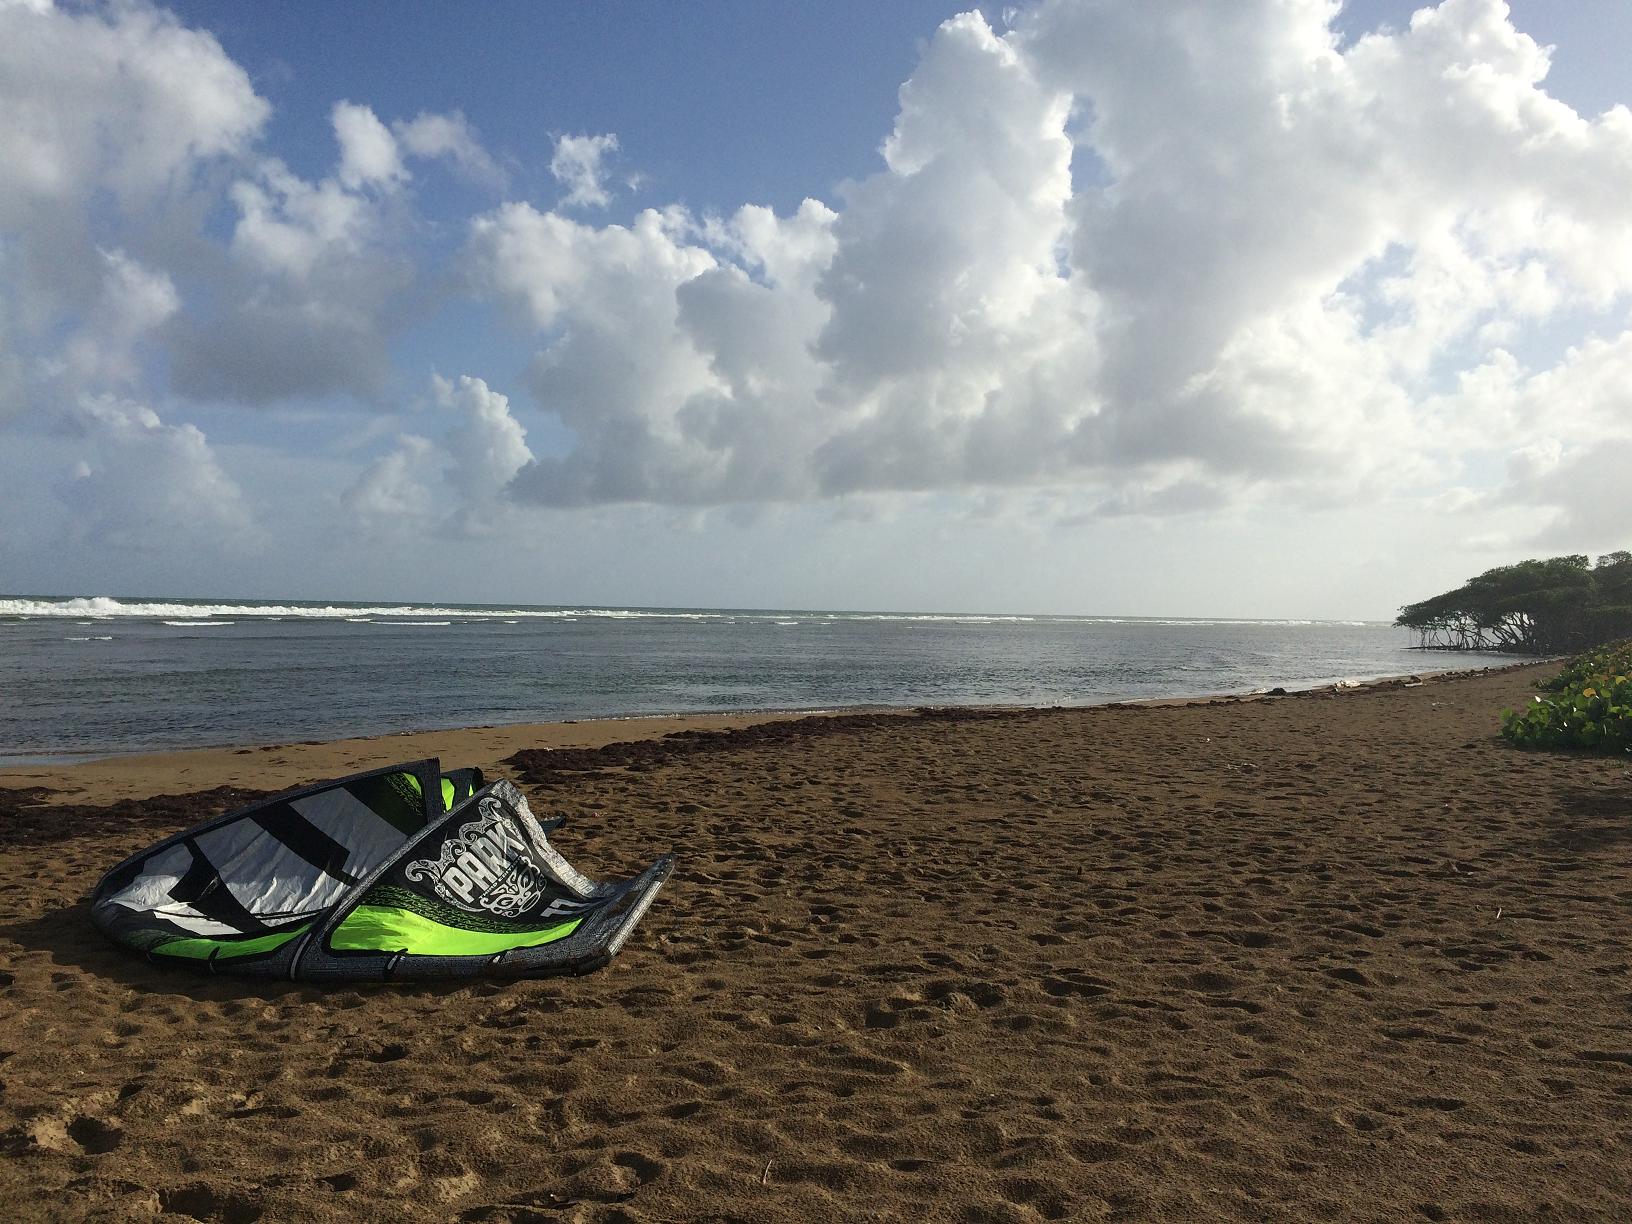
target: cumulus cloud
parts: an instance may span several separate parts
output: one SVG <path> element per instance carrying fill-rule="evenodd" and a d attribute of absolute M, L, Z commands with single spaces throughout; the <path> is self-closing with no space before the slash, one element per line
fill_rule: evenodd
<path fill-rule="evenodd" d="M 265 158 L 229 189 L 238 216 L 230 244 L 231 263 L 219 270 L 217 289 L 228 303 L 216 313 L 186 316 L 170 331 L 175 389 L 190 397 L 267 404 L 298 397 L 348 392 L 366 399 L 378 395 L 392 372 L 387 349 L 396 303 L 414 281 L 414 265 L 404 249 L 405 216 L 394 192 L 407 179 L 394 136 L 369 108 L 344 102 L 332 112 L 339 157 L 333 174 L 313 183 L 294 174 L 277 158 Z"/>
<path fill-rule="evenodd" d="M 91 9 L 0 3 L 0 259 L 0 410 L 51 436 L 71 439 L 78 457 L 56 485 L 72 515 L 70 530 L 76 543 L 138 551 L 168 544 L 241 537 L 251 526 L 242 496 L 200 430 L 187 423 L 166 423 L 144 400 L 165 329 L 182 309 L 182 292 L 162 260 L 176 245 L 176 219 L 197 215 L 211 196 L 212 177 L 250 151 L 270 111 L 245 74 L 208 34 L 183 28 L 171 15 L 138 3 Z"/>
<path fill-rule="evenodd" d="M 369 465 L 354 484 L 343 493 L 341 499 L 343 506 L 362 521 L 367 529 L 384 532 L 403 530 L 420 531 L 430 524 L 434 511 L 433 489 L 440 476 L 440 466 L 433 442 L 419 435 L 404 434 L 398 436 L 392 449 Z"/>
<path fill-rule="evenodd" d="M 447 159 L 463 177 L 475 185 L 494 190 L 502 190 L 508 185 L 508 175 L 495 159 L 481 144 L 475 131 L 461 112 L 442 114 L 422 112 L 412 120 L 393 123 L 392 129 L 403 148 L 412 156 L 423 159 Z"/>
<path fill-rule="evenodd" d="M 564 136 L 558 137 L 549 169 L 552 174 L 567 190 L 560 203 L 563 208 L 596 208 L 608 206 L 612 199 L 604 181 L 603 159 L 620 148 L 616 134 Z"/>
<path fill-rule="evenodd" d="M 369 107 L 341 101 L 333 109 L 332 122 L 340 150 L 337 178 L 343 187 L 354 190 L 367 186 L 390 187 L 408 178 L 395 137 Z"/>
<path fill-rule="evenodd" d="M 209 172 L 244 154 L 257 138 L 270 109 L 210 35 L 184 28 L 165 13 L 135 3 L 105 10 L 60 10 L 44 4 L 0 4 L 0 223 L 0 374 L 2 410 L 57 397 L 39 378 L 59 372 L 67 360 L 83 365 L 84 352 L 66 358 L 56 348 L 65 331 L 84 340 L 89 316 L 97 314 L 126 328 L 124 313 L 107 300 L 110 251 L 155 284 L 165 272 L 152 267 L 142 247 L 156 246 L 169 217 L 186 214 L 207 190 Z M 121 350 L 128 335 L 109 340 Z"/>
<path fill-rule="evenodd" d="M 472 181 L 501 186 L 504 176 L 462 115 L 425 112 L 391 127 L 364 104 L 341 100 L 330 111 L 336 154 L 330 174 L 308 181 L 259 147 L 270 108 L 215 39 L 140 1 L 102 7 L 0 4 L 0 413 L 75 456 L 55 488 L 71 508 L 76 541 L 89 548 L 136 549 L 167 543 L 241 540 L 253 527 L 247 500 L 200 428 L 179 420 L 173 393 L 195 399 L 265 404 L 336 392 L 376 398 L 392 374 L 387 347 L 414 276 L 409 160 L 441 160 Z M 476 404 L 442 444 L 452 453 L 458 521 L 472 530 L 492 517 L 503 486 L 528 457 L 520 430 L 497 397 Z M 402 509 L 427 486 L 408 469 L 440 458 L 436 446 L 411 439 L 359 484 L 358 501 L 375 518 Z M 230 226 L 225 243 L 207 223 L 223 203 Z M 449 396 L 483 397 L 462 383 Z"/>
<path fill-rule="evenodd" d="M 129 205 L 142 203 L 186 185 L 200 161 L 243 151 L 269 115 L 269 105 L 256 94 L 247 76 L 208 33 L 186 29 L 167 13 L 135 3 L 104 11 L 61 10 L 46 4 L 0 4 L 0 162 L 7 170 L 0 182 L 0 223 L 12 223 L 27 211 L 43 206 L 82 213 L 96 189 L 112 192 Z"/>
<path fill-rule="evenodd" d="M 433 375 L 432 394 L 437 407 L 457 419 L 437 442 L 417 434 L 400 434 L 391 450 L 374 461 L 342 498 L 344 506 L 376 535 L 435 529 L 454 536 L 488 535 L 512 507 L 506 493 L 510 481 L 533 459 L 523 426 L 512 416 L 507 396 L 492 390 L 483 379 L 464 376 L 452 381 Z"/>
<path fill-rule="evenodd" d="M 473 223 L 467 263 L 479 291 L 512 304 L 540 340 L 528 390 L 572 431 L 577 446 L 524 468 L 516 493 L 550 505 L 617 500 L 710 503 L 973 486 L 1073 484 L 1097 491 L 1105 513 L 1181 513 L 1269 493 L 1311 507 L 1421 488 L 1428 496 L 1463 477 L 1469 450 L 1630 429 L 1623 401 L 1589 410 L 1576 398 L 1527 417 L 1489 384 L 1514 339 L 1626 301 L 1632 272 L 1632 111 L 1585 118 L 1545 93 L 1548 52 L 1515 28 L 1500 0 L 1449 0 L 1415 14 L 1408 28 L 1339 43 L 1334 0 L 1178 1 L 1152 9 L 1104 0 L 1046 0 L 1019 13 L 1003 36 L 969 13 L 944 23 L 901 93 L 879 171 L 788 218 L 749 208 L 726 221 L 655 210 L 626 225 L 594 226 L 519 204 Z M 587 170 L 561 207 L 601 202 L 598 173 Z"/>
<path fill-rule="evenodd" d="M 42 364 L 69 387 L 122 387 L 136 383 L 140 374 L 138 346 L 179 309 L 179 296 L 168 274 L 147 268 L 121 251 L 101 251 L 105 272 L 100 296 L 87 311 L 81 324 L 63 345 L 59 356 Z"/>
<path fill-rule="evenodd" d="M 1600 551 L 1624 546 L 1632 517 L 1632 484 L 1622 477 L 1632 449 L 1632 331 L 1609 340 L 1595 338 L 1569 350 L 1555 366 L 1535 371 L 1526 370 L 1512 355 L 1501 351 L 1486 365 L 1464 373 L 1455 390 L 1427 401 L 1427 414 L 1453 433 L 1455 450 L 1463 459 L 1499 469 L 1503 478 L 1484 489 L 1453 489 L 1453 508 L 1486 516 L 1507 508 L 1526 508 L 1528 526 L 1512 530 L 1513 545 Z"/>
<path fill-rule="evenodd" d="M 138 1 L 94 9 L 0 2 L 0 412 L 76 420 L 101 506 L 124 494 L 104 457 L 117 442 L 195 473 L 228 505 L 208 443 L 179 423 L 187 400 L 270 406 L 341 393 L 384 407 L 410 371 L 393 365 L 392 343 L 451 280 L 506 308 L 526 338 L 518 406 L 476 378 L 434 383 L 432 415 L 359 475 L 346 504 L 363 519 L 468 535 L 504 521 L 513 502 L 561 507 L 623 502 L 700 506 L 982 489 L 1071 489 L 1070 511 L 1102 518 L 1206 513 L 1261 499 L 1301 509 L 1409 496 L 1444 511 L 1519 500 L 1561 534 L 1602 532 L 1625 505 L 1608 490 L 1584 494 L 1593 449 L 1630 444 L 1632 110 L 1583 117 L 1546 92 L 1549 52 L 1517 29 L 1501 0 L 1444 0 L 1397 29 L 1341 40 L 1335 0 L 1180 0 L 1138 7 L 1112 0 L 1039 0 L 995 32 L 976 12 L 943 23 L 881 124 L 874 170 L 782 215 L 755 203 L 701 217 L 678 205 L 611 217 L 615 135 L 562 135 L 549 166 L 562 191 L 554 206 L 509 200 L 471 219 L 451 277 L 434 276 L 414 188 L 440 166 L 492 190 L 506 175 L 460 112 L 383 117 L 361 100 L 332 105 L 333 164 L 307 178 L 260 144 L 270 108 L 215 40 Z M 525 433 L 528 409 L 559 427 Z"/>
<path fill-rule="evenodd" d="M 342 100 L 331 109 L 336 156 L 331 174 L 310 182 L 258 148 L 270 107 L 214 38 L 140 2 L 97 8 L 56 9 L 49 5 L 0 5 L 0 318 L 0 414 L 72 400 L 80 393 L 127 390 L 144 346 L 169 353 L 169 389 L 194 399 L 264 404 L 341 392 L 376 399 L 390 378 L 389 338 L 406 317 L 415 268 L 407 159 L 443 159 L 460 173 L 492 183 L 502 177 L 463 116 L 424 112 L 392 129 L 366 105 Z M 234 222 L 224 250 L 204 228 L 223 191 Z M 111 299 L 121 283 L 126 297 L 151 289 L 146 309 L 162 306 L 161 318 L 139 319 L 141 303 Z M 128 272 L 122 283 L 108 276 L 109 261 Z"/>
<path fill-rule="evenodd" d="M 213 314 L 185 317 L 170 331 L 176 389 L 194 399 L 225 399 L 261 405 L 340 392 L 377 400 L 393 374 L 388 342 L 412 309 L 407 300 L 418 276 L 413 247 L 416 220 L 403 191 L 411 177 L 404 158 L 447 160 L 462 173 L 491 185 L 504 177 L 462 116 L 427 113 L 389 127 L 366 105 L 342 101 L 331 113 L 338 157 L 332 173 L 316 181 L 300 178 L 277 158 L 263 158 L 228 190 L 238 216 L 230 244 L 231 263 L 219 272 L 215 292 L 229 304 Z"/>
<path fill-rule="evenodd" d="M 449 459 L 448 482 L 459 504 L 458 514 L 465 527 L 484 526 L 504 503 L 504 493 L 512 478 L 534 458 L 526 443 L 526 431 L 511 414 L 507 397 L 490 389 L 484 380 L 462 375 L 454 383 L 437 376 L 432 378 L 436 401 L 443 409 L 458 414 L 460 421 L 448 434 L 443 445 Z"/>
<path fill-rule="evenodd" d="M 254 539 L 251 519 L 238 486 L 222 468 L 202 432 L 190 424 L 167 425 L 146 405 L 107 396 L 86 396 L 75 405 L 65 420 L 83 441 L 83 454 L 66 482 L 63 495 L 75 506 L 74 531 L 78 543 L 126 550 L 169 551 L 180 545 Z"/>

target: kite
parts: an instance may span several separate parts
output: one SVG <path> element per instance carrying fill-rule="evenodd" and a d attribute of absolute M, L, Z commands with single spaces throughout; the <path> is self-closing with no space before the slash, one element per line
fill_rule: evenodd
<path fill-rule="evenodd" d="M 443 772 L 434 757 L 354 775 L 267 798 L 182 832 L 134 855 L 107 873 L 92 893 L 92 920 L 111 940 L 156 962 L 189 965 L 211 972 L 312 981 L 398 981 L 486 976 L 530 977 L 587 972 L 607 963 L 622 946 L 673 869 L 666 855 L 631 880 L 596 882 L 576 871 L 549 842 L 547 832 L 561 821 L 539 822 L 516 786 L 502 780 L 484 786 L 478 769 Z"/>

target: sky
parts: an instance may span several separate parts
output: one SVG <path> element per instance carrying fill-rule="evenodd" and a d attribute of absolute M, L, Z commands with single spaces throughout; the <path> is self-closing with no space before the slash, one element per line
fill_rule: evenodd
<path fill-rule="evenodd" d="M 1621 0 L 1445 0 L 1436 6 L 1336 0 L 1042 0 L 1036 3 L 606 4 L 77 4 L 0 0 L 0 593 L 1372 619 L 1520 557 L 1632 547 L 1632 68 L 1632 7 Z"/>

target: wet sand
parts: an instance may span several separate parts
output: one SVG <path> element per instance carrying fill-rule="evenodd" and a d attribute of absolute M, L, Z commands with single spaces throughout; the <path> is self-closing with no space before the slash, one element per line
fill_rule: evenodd
<path fill-rule="evenodd" d="M 1077 710 L 873 713 L 752 725 L 632 742 L 632 723 L 496 729 L 131 762 L 6 773 L 0 790 L 0 1193 L 16 1219 L 617 1220 L 723 1219 L 1621 1220 L 1632 1194 L 1632 779 L 1627 761 L 1515 752 L 1495 737 L 1497 712 L 1525 700 L 1544 667 L 1275 699 Z M 113 950 L 89 926 L 84 899 L 100 872 L 133 848 L 254 792 L 438 750 L 449 765 L 477 763 L 520 780 L 540 814 L 569 817 L 552 841 L 592 875 L 626 874 L 671 849 L 679 867 L 638 932 L 611 967 L 578 980 L 328 990 L 164 972 Z"/>

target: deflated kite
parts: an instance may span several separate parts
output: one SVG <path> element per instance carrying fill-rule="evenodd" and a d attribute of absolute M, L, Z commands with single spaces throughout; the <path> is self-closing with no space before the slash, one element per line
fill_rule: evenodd
<path fill-rule="evenodd" d="M 596 883 L 575 870 L 552 846 L 522 794 L 506 780 L 483 786 L 479 770 L 440 771 L 439 761 L 430 758 L 327 782 L 249 805 L 171 837 L 133 856 L 105 875 L 92 894 L 92 920 L 113 941 L 157 961 L 192 965 L 213 972 L 319 981 L 440 979 L 473 976 L 533 977 L 597 969 L 618 952 L 672 870 L 672 859 L 664 856 L 632 880 Z"/>

